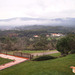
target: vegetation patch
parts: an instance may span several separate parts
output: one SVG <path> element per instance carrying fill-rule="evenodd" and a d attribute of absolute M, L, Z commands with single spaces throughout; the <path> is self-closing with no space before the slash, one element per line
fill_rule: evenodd
<path fill-rule="evenodd" d="M 57 50 L 61 53 L 62 56 L 66 56 L 66 55 L 75 53 L 75 34 L 69 34 L 59 40 L 58 41 L 56 46 Z"/>
<path fill-rule="evenodd" d="M 48 54 L 54 57 L 60 57 L 61 55 L 61 53 L 55 53 L 51 54 Z"/>
<path fill-rule="evenodd" d="M 35 61 L 41 61 L 53 59 L 57 58 L 52 56 L 46 55 L 42 55 L 44 56 L 40 56 L 32 60 Z"/>
<path fill-rule="evenodd" d="M 7 51 L 7 55 L 8 54 L 13 55 L 14 52 L 18 52 L 27 53 L 40 53 L 47 52 L 56 51 L 58 50 L 18 50 L 20 51 L 14 50 L 16 51 Z M 5 53 L 6 53 L 6 52 L 2 52 Z"/>
<path fill-rule="evenodd" d="M 0 56 L 0 65 L 7 63 L 12 61 L 13 60 L 2 58 Z"/>
<path fill-rule="evenodd" d="M 60 58 L 52 60 L 42 61 L 36 62 L 38 61 L 33 62 L 35 61 L 27 61 L 13 66 L 8 68 L 1 71 L 0 70 L 0 75 L 74 75 L 71 68 L 69 67 L 71 66 L 75 66 L 75 54 L 72 54 L 68 55 L 65 57 Z"/>

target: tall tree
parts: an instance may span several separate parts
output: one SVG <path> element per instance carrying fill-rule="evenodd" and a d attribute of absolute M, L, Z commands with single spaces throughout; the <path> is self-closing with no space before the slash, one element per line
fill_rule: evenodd
<path fill-rule="evenodd" d="M 64 37 L 59 40 L 58 41 L 56 47 L 59 52 L 61 52 L 62 55 L 66 55 L 74 51 L 75 51 L 75 34 L 70 34 Z"/>

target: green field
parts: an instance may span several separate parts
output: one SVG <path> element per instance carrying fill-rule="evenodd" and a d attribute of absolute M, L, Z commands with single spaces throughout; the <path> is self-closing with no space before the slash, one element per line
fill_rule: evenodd
<path fill-rule="evenodd" d="M 2 58 L 0 56 L 0 65 L 7 63 L 13 60 Z"/>
<path fill-rule="evenodd" d="M 71 70 L 70 67 L 71 66 L 75 66 L 75 54 L 70 54 L 72 55 L 68 55 L 68 56 L 56 59 L 44 61 L 27 61 L 16 65 L 1 71 L 0 70 L 0 75 L 74 75 Z"/>
<path fill-rule="evenodd" d="M 49 55 L 52 55 L 50 56 L 58 57 L 62 54 L 60 53 L 54 53 Z"/>
<path fill-rule="evenodd" d="M 10 51 L 6 53 L 10 54 L 13 55 L 13 52 L 18 52 L 29 53 L 37 53 L 46 52 L 55 51 L 57 50 L 23 50 L 19 51 Z M 3 52 L 5 53 L 7 52 Z"/>
<path fill-rule="evenodd" d="M 55 51 L 57 50 L 49 50 L 51 51 L 47 50 L 33 50 L 35 51 L 28 50 L 24 50 L 20 52 L 27 53 L 37 53 L 46 52 Z"/>

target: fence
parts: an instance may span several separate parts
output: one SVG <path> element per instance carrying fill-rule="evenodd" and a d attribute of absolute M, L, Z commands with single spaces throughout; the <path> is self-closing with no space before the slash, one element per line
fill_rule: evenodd
<path fill-rule="evenodd" d="M 11 53 L 8 51 L 0 51 L 0 53 L 8 54 L 11 55 L 23 57 L 28 58 L 31 60 L 33 57 L 34 56 L 28 53 L 17 52 L 13 52 Z"/>
<path fill-rule="evenodd" d="M 30 59 L 34 58 L 32 57 L 34 56 L 28 53 L 16 52 L 14 52 L 13 55 L 16 56 L 25 57 Z"/>

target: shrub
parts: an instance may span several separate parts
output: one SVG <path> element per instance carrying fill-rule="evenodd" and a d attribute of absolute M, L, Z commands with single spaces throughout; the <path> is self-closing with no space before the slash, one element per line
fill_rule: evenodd
<path fill-rule="evenodd" d="M 61 53 L 62 56 L 67 55 L 70 53 L 75 53 L 75 34 L 70 34 L 64 37 L 59 40 L 58 41 L 56 46 L 57 50 Z"/>
<path fill-rule="evenodd" d="M 73 50 L 69 53 L 71 54 L 75 54 L 75 50 Z"/>
<path fill-rule="evenodd" d="M 35 61 L 42 61 L 46 60 L 55 59 L 55 57 L 47 55 L 42 55 L 44 56 L 40 56 L 32 60 Z"/>

